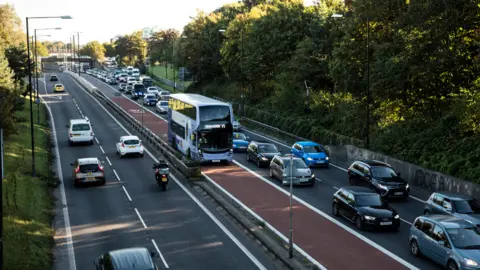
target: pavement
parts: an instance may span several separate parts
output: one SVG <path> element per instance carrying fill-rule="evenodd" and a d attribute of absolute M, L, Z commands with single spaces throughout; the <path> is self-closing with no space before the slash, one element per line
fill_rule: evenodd
<path fill-rule="evenodd" d="M 154 157 L 146 154 L 143 158 L 130 158 L 120 159 L 116 154 L 115 142 L 128 132 L 91 96 L 76 83 L 68 74 L 56 73 L 66 89 L 66 93 L 58 94 L 52 92 L 53 84 L 47 80 L 41 91 L 41 96 L 50 107 L 54 120 L 58 143 L 58 158 L 60 165 L 60 176 L 65 194 L 65 201 L 58 207 L 64 207 L 63 217 L 67 216 L 68 222 L 56 221 L 57 229 L 64 233 L 56 236 L 57 244 L 71 232 L 73 251 L 68 252 L 69 242 L 64 240 L 62 245 L 57 245 L 55 254 L 61 254 L 55 261 L 56 269 L 92 269 L 94 259 L 110 250 L 139 246 L 145 247 L 156 252 L 155 262 L 159 268 L 190 269 L 278 269 L 277 265 L 273 263 L 271 257 L 240 228 L 232 225 L 232 221 L 217 212 L 214 203 L 198 195 L 192 187 L 182 184 L 188 182 L 179 175 L 175 175 L 166 192 L 162 192 L 156 185 L 152 168 Z M 75 188 L 72 182 L 72 168 L 69 163 L 80 157 L 98 157 L 104 164 L 107 182 L 105 186 L 90 186 Z M 94 145 L 68 146 L 67 126 L 70 119 L 80 118 L 84 116 L 88 117 L 92 124 L 96 139 Z"/>
<path fill-rule="evenodd" d="M 402 222 L 399 232 L 382 232 L 360 231 L 351 223 L 341 218 L 334 217 L 331 213 L 332 196 L 341 186 L 348 186 L 348 182 L 346 168 L 338 165 L 332 160 L 333 164 L 328 168 L 312 169 L 317 178 L 317 184 L 313 187 L 294 187 L 295 208 L 294 217 L 294 238 L 298 248 L 309 255 L 312 260 L 330 269 L 378 269 L 379 265 L 393 269 L 437 269 L 438 266 L 427 260 L 411 255 L 409 249 L 409 229 L 415 218 L 423 213 L 424 201 L 428 199 L 429 193 L 415 191 L 407 201 L 397 201 L 393 200 L 389 203 L 397 210 L 400 215 Z M 202 171 L 208 180 L 240 203 L 247 209 L 276 229 L 280 237 L 285 238 L 288 234 L 288 190 L 277 181 L 268 178 L 268 168 L 257 168 L 254 164 L 247 162 L 245 154 L 235 153 L 233 166 L 212 166 L 202 167 Z M 141 108 L 137 104 L 126 96 L 116 96 L 118 87 L 108 85 L 91 76 L 86 75 L 87 80 L 122 107 L 129 111 L 139 120 L 142 114 L 132 112 Z M 160 136 L 164 136 L 168 127 L 164 116 L 157 114 L 154 107 L 146 107 L 142 118 L 148 120 L 145 125 Z M 284 153 L 290 151 L 290 146 L 261 134 L 247 130 L 243 132 L 253 140 L 269 141 L 276 144 Z"/>

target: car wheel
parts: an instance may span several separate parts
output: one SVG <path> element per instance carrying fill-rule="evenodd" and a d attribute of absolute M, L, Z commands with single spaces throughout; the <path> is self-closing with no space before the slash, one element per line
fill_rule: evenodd
<path fill-rule="evenodd" d="M 452 260 L 450 260 L 447 265 L 447 269 L 452 270 L 458 270 L 458 267 L 456 263 Z"/>
<path fill-rule="evenodd" d="M 418 244 L 416 240 L 411 240 L 410 245 L 410 250 L 413 255 L 420 258 L 421 254 Z"/>
<path fill-rule="evenodd" d="M 99 185 L 102 186 L 106 184 L 106 180 L 104 179 L 103 179 L 99 181 Z"/>
<path fill-rule="evenodd" d="M 79 186 L 79 182 L 75 179 L 74 180 L 74 187 L 78 187 Z"/>
<path fill-rule="evenodd" d="M 274 178 L 273 173 L 273 171 L 270 167 L 269 172 L 269 176 L 270 178 Z"/>
<path fill-rule="evenodd" d="M 339 216 L 338 206 L 337 203 L 333 203 L 332 206 L 332 214 L 335 216 Z"/>
<path fill-rule="evenodd" d="M 426 210 L 424 211 L 424 215 L 427 215 L 425 216 L 430 215 L 430 211 Z"/>
<path fill-rule="evenodd" d="M 258 168 L 262 167 L 261 166 L 260 161 L 258 158 L 256 163 Z"/>
<path fill-rule="evenodd" d="M 73 142 L 69 140 L 69 145 L 72 146 L 73 146 Z"/>
<path fill-rule="evenodd" d="M 250 160 L 249 154 L 247 152 L 246 157 L 246 161 L 249 162 Z"/>
<path fill-rule="evenodd" d="M 141 156 L 139 157 L 142 157 L 143 159 L 144 155 L 143 153 L 139 155 Z"/>
<path fill-rule="evenodd" d="M 90 143 L 90 145 L 93 145 L 94 144 L 94 140 L 91 140 Z"/>
<path fill-rule="evenodd" d="M 363 221 L 360 216 L 356 215 L 358 216 L 355 219 L 355 223 L 358 229 L 363 230 L 363 224 L 364 226 Z"/>

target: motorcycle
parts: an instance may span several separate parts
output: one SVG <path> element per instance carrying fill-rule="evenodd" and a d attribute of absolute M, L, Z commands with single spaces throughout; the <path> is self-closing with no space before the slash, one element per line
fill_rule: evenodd
<path fill-rule="evenodd" d="M 162 160 L 159 161 L 161 162 L 153 164 L 153 169 L 155 169 L 155 177 L 157 184 L 161 187 L 162 191 L 166 191 L 169 180 L 169 174 L 170 172 L 168 163 Z"/>

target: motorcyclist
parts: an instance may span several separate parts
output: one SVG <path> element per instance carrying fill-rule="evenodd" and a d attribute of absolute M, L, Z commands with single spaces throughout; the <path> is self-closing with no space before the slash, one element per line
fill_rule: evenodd
<path fill-rule="evenodd" d="M 162 188 L 164 190 L 166 189 L 166 185 L 168 184 L 169 179 L 168 174 L 169 176 L 169 167 L 168 163 L 164 160 L 163 159 L 159 159 L 159 162 L 154 164 L 153 167 L 154 170 L 155 168 L 155 178 L 157 182 Z M 165 181 L 161 178 L 166 178 L 166 181 Z"/>

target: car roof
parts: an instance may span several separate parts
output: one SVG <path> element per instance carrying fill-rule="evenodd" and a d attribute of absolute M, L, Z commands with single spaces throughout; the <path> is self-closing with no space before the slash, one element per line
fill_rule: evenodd
<path fill-rule="evenodd" d="M 252 141 L 252 143 L 259 145 L 271 145 L 275 146 L 275 144 L 267 142 L 259 141 Z"/>
<path fill-rule="evenodd" d="M 452 200 L 470 200 L 474 198 L 468 195 L 456 193 L 448 192 L 436 192 L 433 194 L 438 194 L 448 198 Z"/>
<path fill-rule="evenodd" d="M 79 158 L 78 161 L 80 165 L 93 164 L 98 164 L 99 162 L 98 158 L 94 157 L 90 157 L 88 158 Z"/>
<path fill-rule="evenodd" d="M 282 161 L 285 160 L 290 160 L 290 156 L 288 156 L 292 154 L 287 154 L 285 155 L 277 155 L 276 157 L 282 160 Z M 292 159 L 295 160 L 301 160 L 301 158 L 297 157 L 292 155 Z"/>
<path fill-rule="evenodd" d="M 60 84 L 55 84 L 55 86 L 63 86 L 63 84 L 62 84 L 58 83 Z"/>
<path fill-rule="evenodd" d="M 50 77 L 58 77 L 55 75 L 50 75 Z"/>
<path fill-rule="evenodd" d="M 375 160 L 364 160 L 362 161 L 358 161 L 356 162 L 360 162 L 370 166 L 377 166 L 388 167 L 392 168 L 390 167 L 392 166 L 387 163 L 381 161 Z"/>
<path fill-rule="evenodd" d="M 322 145 L 311 141 L 300 141 L 295 143 L 296 144 L 298 144 L 302 146 L 309 146 L 320 145 L 320 146 Z"/>
<path fill-rule="evenodd" d="M 339 188 L 342 190 L 346 190 L 350 192 L 355 195 L 360 195 L 373 194 L 377 194 L 377 193 L 368 188 L 364 187 L 354 186 L 345 186 L 347 187 L 343 187 Z"/>
<path fill-rule="evenodd" d="M 130 135 L 126 136 L 122 136 L 121 139 L 126 140 L 139 140 L 138 136 Z"/>
<path fill-rule="evenodd" d="M 153 263 L 149 251 L 145 248 L 128 248 L 124 249 L 110 251 L 109 253 L 112 259 L 113 264 L 115 267 L 115 269 L 147 269 L 144 267 L 153 267 Z M 146 268 L 149 269 L 154 269 L 152 268 Z"/>
<path fill-rule="evenodd" d="M 439 223 L 444 227 L 448 229 L 461 228 L 468 228 L 477 227 L 472 223 L 463 219 L 458 218 L 454 216 L 448 215 L 429 215 L 427 216 L 419 216 L 422 218 L 426 220 L 435 221 L 433 222 Z"/>
<path fill-rule="evenodd" d="M 70 123 L 73 124 L 82 124 L 89 123 L 89 120 L 87 119 L 70 119 Z"/>

